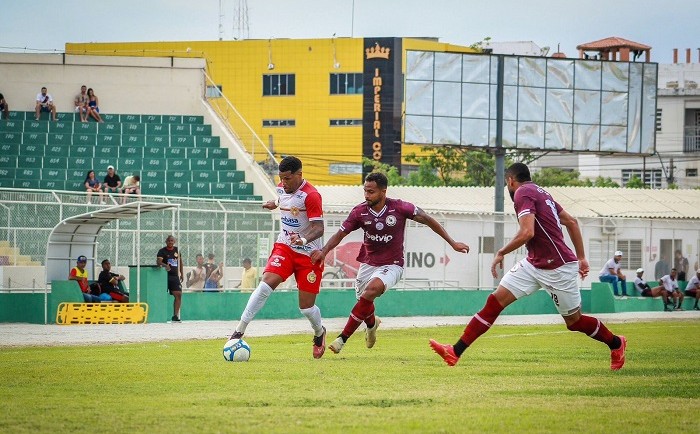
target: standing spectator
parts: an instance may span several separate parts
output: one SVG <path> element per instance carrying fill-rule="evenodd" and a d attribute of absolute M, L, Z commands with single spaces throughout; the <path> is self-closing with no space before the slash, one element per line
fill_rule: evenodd
<path fill-rule="evenodd" d="M 276 188 L 278 199 L 267 201 L 262 207 L 269 210 L 280 208 L 280 231 L 266 266 L 260 283 L 250 297 L 233 334 L 230 339 L 242 339 L 248 325 L 264 305 L 273 290 L 293 274 L 298 286 L 298 304 L 300 312 L 308 319 L 314 332 L 312 352 L 314 358 L 321 358 L 325 351 L 325 342 L 326 330 L 322 322 L 321 311 L 315 303 L 323 273 L 323 263 L 312 264 L 310 258 L 311 251 L 322 248 L 321 238 L 324 232 L 322 198 L 318 191 L 303 178 L 302 162 L 294 156 L 284 157 L 278 166 L 280 182 Z"/>
<path fill-rule="evenodd" d="M 87 92 L 88 98 L 88 110 L 87 115 L 94 118 L 97 121 L 101 123 L 103 122 L 99 113 L 99 101 L 92 88 L 89 88 Z"/>
<path fill-rule="evenodd" d="M 407 221 L 411 220 L 426 225 L 448 243 L 455 251 L 465 253 L 469 251 L 469 245 L 454 240 L 439 222 L 412 203 L 386 197 L 388 179 L 383 173 L 371 173 L 366 178 L 364 184 L 364 202 L 354 207 L 338 231 L 327 242 L 320 251 L 312 252 L 311 259 L 312 263 L 323 263 L 326 255 L 337 246 L 349 234 L 358 229 L 364 230 L 363 241 L 357 260 L 361 262 L 356 281 L 356 290 L 357 302 L 351 311 L 342 333 L 327 347 L 338 355 L 348 340 L 362 323 L 366 323 L 365 338 L 367 348 L 372 348 L 376 341 L 376 333 L 381 321 L 375 314 L 374 301 L 399 281 L 403 273 L 404 257 L 404 237 Z"/>
<path fill-rule="evenodd" d="M 81 122 L 87 122 L 88 104 L 89 101 L 87 93 L 87 87 L 82 84 L 80 93 L 75 96 L 74 102 L 75 108 L 75 112 L 79 113 L 80 118 Z"/>
<path fill-rule="evenodd" d="M 127 195 L 132 194 L 136 194 L 139 200 L 141 195 L 140 182 L 140 176 L 136 174 L 131 176 L 127 176 L 124 181 L 124 183 L 122 187 L 124 195 L 122 199 L 122 204 L 125 204 L 127 200 Z"/>
<path fill-rule="evenodd" d="M 506 184 L 513 202 L 519 225 L 518 231 L 509 242 L 498 250 L 491 264 L 492 277 L 497 278 L 497 267 L 503 268 L 504 256 L 525 245 L 528 253 L 527 257 L 520 260 L 503 276 L 497 288 L 488 298 L 482 310 L 475 314 L 454 346 L 441 344 L 431 339 L 430 346 L 450 366 L 455 365 L 465 350 L 480 336 L 489 330 L 503 310 L 518 299 L 537 292 L 542 288 L 547 291 L 570 331 L 580 332 L 608 346 L 611 352 L 611 370 L 619 370 L 625 365 L 626 337 L 614 335 L 599 319 L 581 314 L 581 296 L 576 277 L 586 278 L 590 267 L 586 258 L 582 234 L 577 221 L 556 202 L 548 192 L 532 182 L 528 167 L 522 163 L 514 163 L 505 171 Z M 564 240 L 563 227 L 565 227 L 574 246 L 575 254 Z"/>
<path fill-rule="evenodd" d="M 106 259 L 101 262 L 102 270 L 97 279 L 103 293 L 107 292 L 113 300 L 124 303 L 129 303 L 129 294 L 123 291 L 119 284 L 125 280 L 125 276 L 111 272 L 111 265 L 110 260 Z"/>
<path fill-rule="evenodd" d="M 47 87 L 42 87 L 41 92 L 37 94 L 36 100 L 35 113 L 35 120 L 40 120 L 40 116 L 41 112 L 47 112 L 51 114 L 53 121 L 57 121 L 56 112 L 56 108 L 54 104 L 52 96 L 47 92 Z"/>
<path fill-rule="evenodd" d="M 104 179 L 103 184 L 103 189 L 105 193 L 109 193 L 111 191 L 115 193 L 119 193 L 122 184 L 119 175 L 115 173 L 115 169 L 113 165 L 109 165 L 107 169 L 107 174 Z"/>
<path fill-rule="evenodd" d="M 664 309 L 668 311 L 668 293 L 663 286 L 659 286 L 652 288 L 648 284 L 643 278 L 644 268 L 639 268 L 636 272 L 637 276 L 634 281 L 634 286 L 637 291 L 644 297 L 656 297 L 661 296 L 663 301 Z"/>
<path fill-rule="evenodd" d="M 670 274 L 671 267 L 668 258 L 668 254 L 665 253 L 661 255 L 661 259 L 656 263 L 655 268 L 654 276 L 657 281 L 661 279 L 665 275 Z"/>
<path fill-rule="evenodd" d="M 689 270 L 689 263 L 687 258 L 683 257 L 682 251 L 679 249 L 675 251 L 674 262 L 674 267 L 677 271 L 678 275 L 678 281 L 686 281 L 686 277 Z"/>
<path fill-rule="evenodd" d="M 208 261 L 205 267 L 207 272 L 204 287 L 204 291 L 217 291 L 219 287 L 219 283 L 223 275 L 223 263 L 221 263 L 217 266 L 215 262 L 215 255 L 212 253 L 208 253 Z"/>
<path fill-rule="evenodd" d="M 700 300 L 700 270 L 697 270 L 695 275 L 689 280 L 684 294 L 695 298 L 695 301 L 693 309 L 696 310 L 700 310 L 698 304 Z"/>
<path fill-rule="evenodd" d="M 619 287 L 621 286 L 623 296 L 626 296 L 626 278 L 621 271 L 621 266 L 620 261 L 623 255 L 623 252 L 618 250 L 614 254 L 613 258 L 610 259 L 599 273 L 599 280 L 602 282 L 607 282 L 612 284 L 615 296 L 619 296 Z"/>
<path fill-rule="evenodd" d="M 91 205 L 91 199 L 93 191 L 99 194 L 100 203 L 105 204 L 103 198 L 103 194 L 100 181 L 96 177 L 94 170 L 90 170 L 87 174 L 84 184 L 87 192 L 87 203 Z"/>
<path fill-rule="evenodd" d="M 256 267 L 252 267 L 252 262 L 250 258 L 245 258 L 242 262 L 243 270 L 241 278 L 241 282 L 237 286 L 237 288 L 241 288 L 241 292 L 251 292 L 257 285 L 258 273 Z"/>
<path fill-rule="evenodd" d="M 204 263 L 204 259 L 202 254 L 196 254 L 196 266 L 190 271 L 187 274 L 186 284 L 189 289 L 198 290 L 203 290 L 206 277 L 206 268 Z"/>
<path fill-rule="evenodd" d="M 684 294 L 680 292 L 678 284 L 677 275 L 677 270 L 674 268 L 672 268 L 670 274 L 666 275 L 661 278 L 659 282 L 663 285 L 666 290 L 673 299 L 673 305 L 675 310 L 683 310 L 682 305 L 684 298 Z"/>
<path fill-rule="evenodd" d="M 182 286 L 181 284 L 184 279 L 182 259 L 179 254 L 178 248 L 175 245 L 176 240 L 173 235 L 169 235 L 165 240 L 166 246 L 160 249 L 157 254 L 157 265 L 166 269 L 167 273 L 167 284 L 169 293 L 174 296 L 173 313 L 172 322 L 181 322 L 180 314 L 182 291 Z"/>
<path fill-rule="evenodd" d="M 0 95 L 0 117 L 3 119 L 9 119 L 9 106 L 3 94 L 1 92 Z"/>
<path fill-rule="evenodd" d="M 88 274 L 85 268 L 88 259 L 82 255 L 76 259 L 76 267 L 72 268 L 67 279 L 77 281 L 83 295 L 84 302 L 89 303 L 98 303 L 101 301 L 99 296 L 91 294 L 88 282 Z"/>

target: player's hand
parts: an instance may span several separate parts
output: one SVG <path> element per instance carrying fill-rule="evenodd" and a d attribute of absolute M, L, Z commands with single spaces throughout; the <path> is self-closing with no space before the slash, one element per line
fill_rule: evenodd
<path fill-rule="evenodd" d="M 324 256 L 321 250 L 313 250 L 310 256 L 310 259 L 312 264 L 316 264 L 324 260 Z"/>
<path fill-rule="evenodd" d="M 497 279 L 498 275 L 496 268 L 498 266 L 501 271 L 503 268 L 503 263 L 504 257 L 501 253 L 497 253 L 493 260 L 492 264 L 491 265 L 491 269 L 492 277 Z"/>
<path fill-rule="evenodd" d="M 452 247 L 455 251 L 465 253 L 469 253 L 470 248 L 469 247 L 466 243 L 460 242 L 455 242 L 452 246 Z"/>
<path fill-rule="evenodd" d="M 290 235 L 290 243 L 293 245 L 303 246 L 305 244 L 304 241 L 301 236 L 297 233 L 293 233 L 291 234 Z"/>
<path fill-rule="evenodd" d="M 276 201 L 272 200 L 269 200 L 262 205 L 262 208 L 270 210 L 273 210 L 277 208 Z"/>
<path fill-rule="evenodd" d="M 182 283 L 184 281 L 184 277 L 185 276 L 181 275 L 179 277 L 180 282 Z"/>
<path fill-rule="evenodd" d="M 586 258 L 582 258 L 584 259 L 579 259 L 578 263 L 579 265 L 579 274 L 581 278 L 581 279 L 585 279 L 589 272 L 589 264 Z"/>

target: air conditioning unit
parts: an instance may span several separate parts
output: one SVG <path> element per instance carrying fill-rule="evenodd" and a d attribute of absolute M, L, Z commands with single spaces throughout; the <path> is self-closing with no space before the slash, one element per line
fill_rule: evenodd
<path fill-rule="evenodd" d="M 612 219 L 607 218 L 609 219 L 604 219 L 601 229 L 603 235 L 614 235 L 618 233 L 618 227 L 616 221 Z"/>

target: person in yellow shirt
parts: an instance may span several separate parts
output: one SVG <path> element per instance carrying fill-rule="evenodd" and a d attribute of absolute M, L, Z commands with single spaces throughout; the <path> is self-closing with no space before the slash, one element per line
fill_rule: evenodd
<path fill-rule="evenodd" d="M 245 258 L 242 263 L 244 269 L 241 277 L 241 281 L 237 287 L 241 289 L 241 292 L 250 292 L 257 287 L 258 273 L 256 268 L 252 266 L 252 262 L 250 258 Z"/>

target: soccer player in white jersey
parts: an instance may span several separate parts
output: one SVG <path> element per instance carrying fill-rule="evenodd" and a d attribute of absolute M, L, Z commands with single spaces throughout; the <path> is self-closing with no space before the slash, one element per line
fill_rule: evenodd
<path fill-rule="evenodd" d="M 292 156 L 287 156 L 279 163 L 279 174 L 280 182 L 277 187 L 278 199 L 264 203 L 263 208 L 271 210 L 280 208 L 281 230 L 270 255 L 260 283 L 251 295 L 231 339 L 241 339 L 248 325 L 264 305 L 272 292 L 283 282 L 293 274 L 297 282 L 300 312 L 309 320 L 314 331 L 313 346 L 313 358 L 321 358 L 325 350 L 325 342 L 326 330 L 322 323 L 321 312 L 315 302 L 320 289 L 320 285 L 324 264 L 312 264 L 310 260 L 311 251 L 322 248 L 321 238 L 324 232 L 322 200 L 318 191 L 303 178 L 301 160 Z"/>
<path fill-rule="evenodd" d="M 339 231 L 331 237 L 321 251 L 314 251 L 311 255 L 312 263 L 323 263 L 325 256 L 332 250 L 351 232 L 362 228 L 365 235 L 357 260 L 361 263 L 356 280 L 356 293 L 358 301 L 351 311 L 349 318 L 341 334 L 329 345 L 329 349 L 337 354 L 341 351 L 346 342 L 363 322 L 366 324 L 366 346 L 371 349 L 376 341 L 376 332 L 381 321 L 374 316 L 375 309 L 374 300 L 399 281 L 403 272 L 404 260 L 404 238 L 406 223 L 410 220 L 426 225 L 445 240 L 457 252 L 468 253 L 469 245 L 454 240 L 439 222 L 411 203 L 386 197 L 388 181 L 383 173 L 371 173 L 366 178 L 364 185 L 365 202 L 355 206 L 341 226 Z"/>
<path fill-rule="evenodd" d="M 688 282 L 686 287 L 685 294 L 695 298 L 694 310 L 700 310 L 698 304 L 700 300 L 700 269 L 698 269 L 695 275 Z"/>

